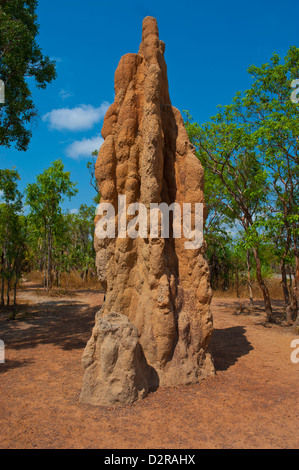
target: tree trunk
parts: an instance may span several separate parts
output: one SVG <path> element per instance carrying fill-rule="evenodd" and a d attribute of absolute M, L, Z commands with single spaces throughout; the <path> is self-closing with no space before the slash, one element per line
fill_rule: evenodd
<path fill-rule="evenodd" d="M 46 291 L 47 287 L 47 260 L 45 255 L 44 271 L 44 291 Z"/>
<path fill-rule="evenodd" d="M 55 283 L 56 287 L 59 287 L 59 272 L 55 263 L 54 275 Z"/>
<path fill-rule="evenodd" d="M 293 290 L 293 294 L 296 300 L 295 303 L 297 307 L 296 312 L 294 312 L 295 316 L 296 314 L 295 321 L 298 320 L 298 316 L 299 296 L 299 253 L 297 245 L 296 230 L 296 226 L 294 222 L 293 224 L 294 234 L 293 243 L 293 247 L 295 259 L 295 270 L 294 275 Z"/>
<path fill-rule="evenodd" d="M 10 278 L 8 278 L 7 283 L 7 306 L 11 305 L 10 304 Z"/>
<path fill-rule="evenodd" d="M 288 265 L 287 273 L 289 277 L 288 287 L 290 296 L 290 302 L 292 305 L 293 299 L 293 285 L 292 274 L 291 267 Z"/>
<path fill-rule="evenodd" d="M 16 302 L 17 286 L 17 277 L 14 284 L 14 292 L 13 309 L 13 315 L 12 319 L 15 320 L 16 310 Z"/>
<path fill-rule="evenodd" d="M 253 303 L 253 297 L 252 286 L 250 272 L 251 267 L 250 260 L 250 251 L 248 248 L 247 253 L 247 272 L 248 284 L 249 296 L 250 304 L 252 307 Z"/>
<path fill-rule="evenodd" d="M 287 275 L 286 270 L 285 261 L 284 258 L 281 262 L 280 269 L 281 267 L 282 285 L 285 303 L 286 319 L 288 323 L 292 323 L 292 312 L 289 293 L 287 279 Z"/>
<path fill-rule="evenodd" d="M 271 322 L 272 318 L 272 310 L 271 301 L 270 297 L 269 292 L 264 282 L 261 271 L 261 264 L 258 249 L 254 247 L 252 247 L 256 265 L 256 270 L 258 282 L 263 295 L 266 312 L 268 322 Z"/>
<path fill-rule="evenodd" d="M 292 314 L 292 320 L 293 320 L 298 323 L 299 315 L 298 316 L 298 311 L 299 303 L 297 298 L 296 291 L 298 284 L 296 283 L 295 270 L 294 268 L 292 275 L 293 273 L 292 286 L 292 300 L 291 304 Z"/>
<path fill-rule="evenodd" d="M 5 280 L 3 276 L 2 280 L 1 293 L 1 305 L 4 306 L 5 304 L 4 296 L 5 284 Z"/>
<path fill-rule="evenodd" d="M 48 268 L 49 284 L 49 288 L 52 289 L 53 282 L 52 273 L 52 231 L 50 228 L 49 236 L 50 234 L 49 240 L 49 244 L 48 261 Z"/>
<path fill-rule="evenodd" d="M 1 276 L 2 280 L 1 293 L 1 305 L 3 306 L 5 305 L 4 296 L 5 283 L 4 274 L 4 253 L 2 250 L 1 261 Z"/>
<path fill-rule="evenodd" d="M 48 234 L 48 240 L 47 267 L 47 291 L 49 291 L 52 287 L 52 276 L 51 278 L 52 262 L 51 258 L 52 252 L 52 236 L 51 229 L 50 227 Z"/>
<path fill-rule="evenodd" d="M 13 304 L 15 308 L 16 306 L 17 290 L 17 279 L 14 284 L 14 299 Z"/>
<path fill-rule="evenodd" d="M 295 273 L 293 287 L 294 296 L 296 297 L 296 302 L 298 306 L 299 304 L 299 258 L 296 253 L 295 260 Z"/>
<path fill-rule="evenodd" d="M 44 273 L 44 291 L 46 290 L 47 286 L 47 271 L 46 266 L 45 264 Z"/>
<path fill-rule="evenodd" d="M 46 292 L 47 288 L 47 235 L 45 235 L 44 248 L 44 260 L 43 264 L 44 274 L 44 289 Z M 47 234 L 47 230 L 45 226 L 45 234 Z"/>
<path fill-rule="evenodd" d="M 240 299 L 239 286 L 239 280 L 238 269 L 235 265 L 235 280 L 236 294 L 238 299 Z"/>

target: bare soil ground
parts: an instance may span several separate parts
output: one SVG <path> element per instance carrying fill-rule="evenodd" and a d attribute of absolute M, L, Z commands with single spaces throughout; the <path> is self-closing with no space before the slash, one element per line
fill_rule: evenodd
<path fill-rule="evenodd" d="M 263 326 L 264 313 L 260 302 L 253 313 L 236 313 L 237 303 L 234 299 L 213 298 L 213 307 L 215 331 L 212 340 L 212 348 L 217 374 L 200 384 L 187 387 L 161 388 L 142 401 L 127 407 L 111 409 L 81 405 L 78 401 L 83 375 L 81 356 L 94 324 L 94 316 L 103 301 L 103 296 L 94 292 L 80 291 L 64 297 L 45 296 L 38 285 L 28 282 L 18 298 L 23 304 L 21 314 L 16 322 L 7 321 L 7 313 L 0 311 L 0 339 L 4 340 L 6 347 L 6 364 L 0 364 L 0 448 L 90 448 L 113 449 L 155 449 L 246 448 L 298 448 L 299 382 L 299 365 L 291 362 L 291 342 L 296 336 L 292 329 L 276 325 Z M 282 307 L 278 300 L 275 305 L 277 313 Z"/>

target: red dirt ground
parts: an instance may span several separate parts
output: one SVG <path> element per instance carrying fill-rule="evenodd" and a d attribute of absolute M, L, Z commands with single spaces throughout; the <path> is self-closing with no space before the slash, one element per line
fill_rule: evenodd
<path fill-rule="evenodd" d="M 213 299 L 214 329 L 212 347 L 217 375 L 197 385 L 187 387 L 161 388 L 142 401 L 130 406 L 114 409 L 87 406 L 78 403 L 83 374 L 81 356 L 94 324 L 94 316 L 102 301 L 102 296 L 93 292 L 81 291 L 66 297 L 45 297 L 35 284 L 27 283 L 25 289 L 20 295 L 20 299 L 29 304 L 22 309 L 27 315 L 15 322 L 7 322 L 5 312 L 0 313 L 0 337 L 6 344 L 6 364 L 0 364 L 0 448 L 75 448 L 134 449 L 269 448 L 298 448 L 299 380 L 299 365 L 291 362 L 291 341 L 297 336 L 290 329 L 275 325 L 268 328 L 262 325 L 264 314 L 261 308 L 250 315 L 236 314 L 237 302 L 232 299 Z"/>

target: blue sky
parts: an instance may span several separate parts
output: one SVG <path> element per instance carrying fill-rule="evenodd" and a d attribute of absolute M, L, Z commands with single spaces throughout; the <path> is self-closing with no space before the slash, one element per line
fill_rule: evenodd
<path fill-rule="evenodd" d="M 37 90 L 32 87 L 34 100 L 38 108 L 39 118 L 33 125 L 33 137 L 27 152 L 19 152 L 13 149 L 0 149 L 0 168 L 17 167 L 21 176 L 21 190 L 56 159 L 61 157 L 74 182 L 78 182 L 79 193 L 71 202 L 65 201 L 64 209 L 76 210 L 82 203 L 91 204 L 94 191 L 89 184 L 89 175 L 86 166 L 91 148 L 97 148 L 101 143 L 100 133 L 104 115 L 108 105 L 114 101 L 114 72 L 122 55 L 129 52 L 138 52 L 143 18 L 148 15 L 157 17 L 161 38 L 167 44 L 165 53 L 172 104 L 180 110 L 188 110 L 197 122 L 204 122 L 215 113 L 217 104 L 229 104 L 235 93 L 249 88 L 251 81 L 246 69 L 252 64 L 259 65 L 268 61 L 274 51 L 284 57 L 291 45 L 298 45 L 298 25 L 299 1 L 295 0 L 284 2 L 280 0 L 222 1 L 142 0 L 83 0 L 39 0 L 38 14 L 40 27 L 38 41 L 44 53 L 57 60 L 58 79 L 45 90 Z"/>

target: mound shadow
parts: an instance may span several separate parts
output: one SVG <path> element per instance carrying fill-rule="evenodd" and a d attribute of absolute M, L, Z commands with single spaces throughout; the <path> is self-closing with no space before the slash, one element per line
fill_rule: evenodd
<path fill-rule="evenodd" d="M 210 345 L 214 361 L 216 371 L 225 371 L 238 362 L 239 358 L 247 354 L 254 349 L 250 342 L 246 339 L 246 329 L 241 326 L 236 326 L 223 329 L 215 329 L 213 333 Z"/>

